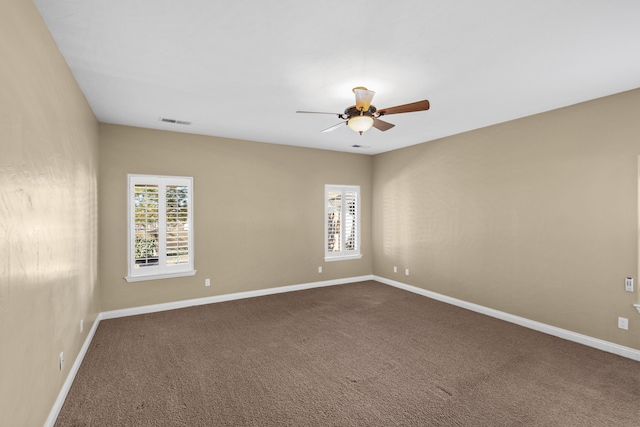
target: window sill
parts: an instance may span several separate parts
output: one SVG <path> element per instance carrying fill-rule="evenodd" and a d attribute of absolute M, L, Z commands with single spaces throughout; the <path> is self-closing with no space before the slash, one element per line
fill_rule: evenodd
<path fill-rule="evenodd" d="M 332 257 L 326 257 L 324 258 L 325 262 L 342 261 L 360 259 L 362 258 L 362 254 L 357 254 L 359 255 L 336 256 Z"/>
<path fill-rule="evenodd" d="M 191 276 L 196 274 L 197 270 L 191 270 L 187 271 L 174 273 L 158 274 L 142 276 L 127 276 L 123 278 L 128 282 L 148 281 L 152 280 L 172 278 Z"/>

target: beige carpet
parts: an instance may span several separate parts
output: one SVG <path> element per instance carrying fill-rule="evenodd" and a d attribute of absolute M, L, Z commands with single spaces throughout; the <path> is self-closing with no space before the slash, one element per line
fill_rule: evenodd
<path fill-rule="evenodd" d="M 640 363 L 500 321 L 375 282 L 363 282 L 110 320 L 101 322 L 55 426 L 608 426 L 640 426 Z"/>

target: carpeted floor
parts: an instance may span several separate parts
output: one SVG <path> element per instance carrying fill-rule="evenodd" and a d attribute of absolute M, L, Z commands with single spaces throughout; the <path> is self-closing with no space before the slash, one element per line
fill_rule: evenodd
<path fill-rule="evenodd" d="M 363 282 L 101 321 L 55 426 L 605 426 L 640 426 L 640 363 L 494 319 L 375 282 Z"/>

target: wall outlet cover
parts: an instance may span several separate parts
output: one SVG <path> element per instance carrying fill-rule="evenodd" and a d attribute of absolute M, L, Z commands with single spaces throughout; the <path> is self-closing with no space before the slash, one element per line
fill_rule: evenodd
<path fill-rule="evenodd" d="M 633 278 L 629 277 L 625 278 L 625 290 L 628 292 L 632 292 L 634 291 Z"/>
<path fill-rule="evenodd" d="M 628 330 L 628 320 L 627 318 L 619 317 L 618 320 L 618 327 L 621 329 Z"/>

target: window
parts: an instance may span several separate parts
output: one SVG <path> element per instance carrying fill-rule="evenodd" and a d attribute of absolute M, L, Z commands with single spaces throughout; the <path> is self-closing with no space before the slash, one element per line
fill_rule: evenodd
<path fill-rule="evenodd" d="M 359 198 L 360 186 L 345 186 L 325 185 L 325 261 L 332 261 L 361 258 L 360 249 L 360 202 Z"/>
<path fill-rule="evenodd" d="M 128 175 L 128 225 L 128 259 L 129 265 L 127 281 L 134 281 L 194 275 L 193 230 L 193 179 L 189 177 L 179 177 L 136 175 Z"/>

